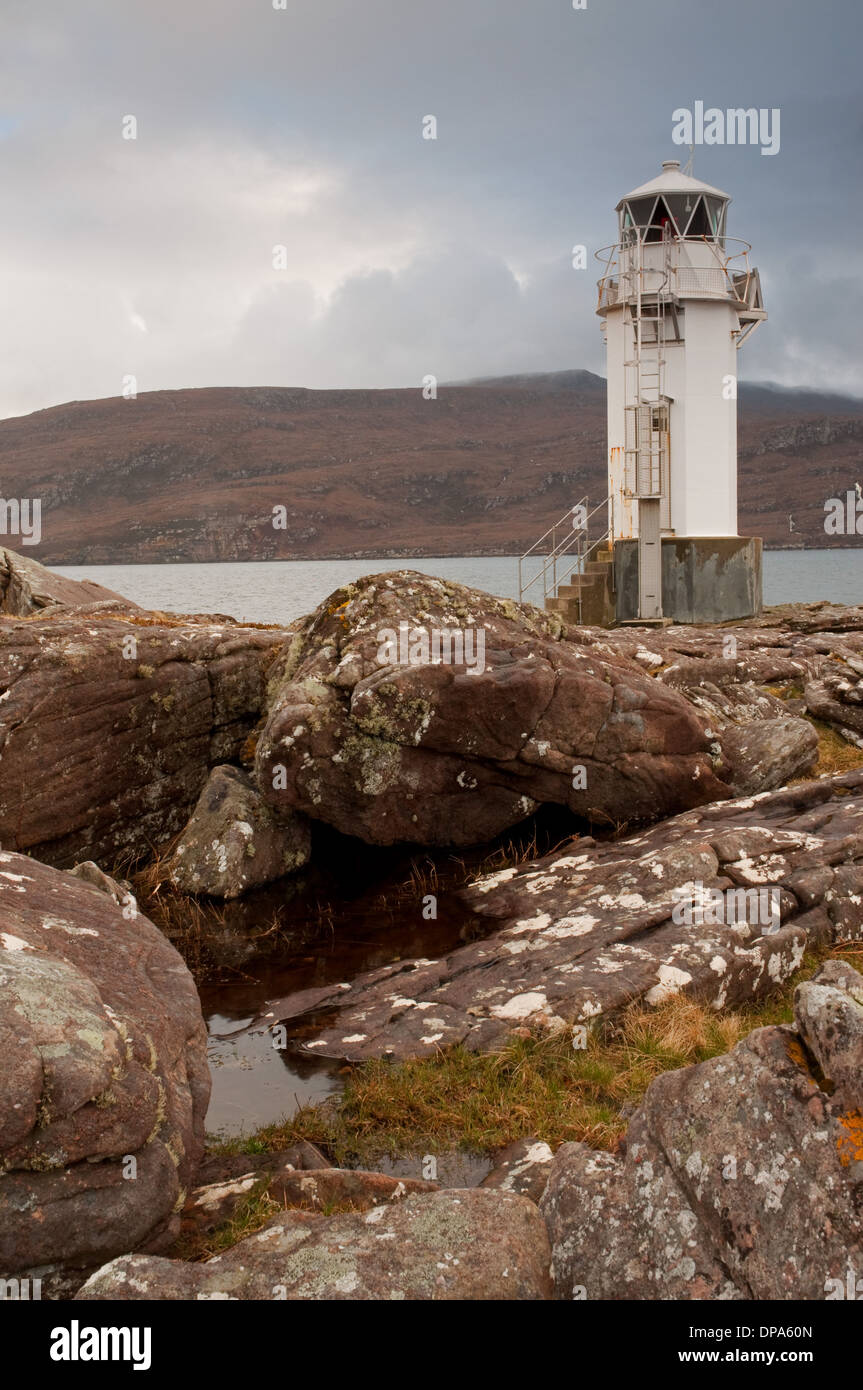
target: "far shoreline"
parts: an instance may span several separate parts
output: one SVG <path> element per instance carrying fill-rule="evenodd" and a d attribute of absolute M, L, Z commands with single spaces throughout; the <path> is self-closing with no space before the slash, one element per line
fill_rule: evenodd
<path fill-rule="evenodd" d="M 75 561 L 48 559 L 35 555 L 29 557 L 48 567 L 60 569 L 108 567 L 145 567 L 161 565 L 210 565 L 214 566 L 235 565 L 314 563 L 367 563 L 378 560 L 389 561 L 476 559 L 510 559 L 516 562 L 521 558 L 519 552 L 497 550 L 428 552 L 417 550 L 409 553 L 389 552 L 334 554 L 309 556 L 303 555 L 235 559 L 197 560 L 158 557 L 148 560 L 104 559 Z M 852 552 L 860 547 L 854 545 L 808 546 L 803 544 L 783 546 L 764 544 L 764 553 L 804 553 L 812 555 Z"/>

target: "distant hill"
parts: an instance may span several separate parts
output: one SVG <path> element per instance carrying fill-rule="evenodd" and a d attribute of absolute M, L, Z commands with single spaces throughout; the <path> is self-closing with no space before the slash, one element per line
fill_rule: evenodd
<path fill-rule="evenodd" d="M 436 400 L 424 400 L 420 389 L 318 391 L 298 388 L 220 388 L 144 393 L 134 401 L 116 399 L 76 402 L 0 422 L 0 495 L 43 499 L 43 540 L 26 552 L 48 564 L 68 564 L 517 553 L 525 549 L 582 495 L 597 503 L 605 494 L 605 380 L 586 371 L 567 371 L 441 385 Z M 824 535 L 824 501 L 849 489 L 863 474 L 863 400 L 756 385 L 741 387 L 739 406 L 740 530 L 778 546 L 789 544 L 788 512 L 797 523 L 791 542 L 816 546 L 848 542 Z M 273 507 L 287 509 L 287 530 L 273 529 Z"/>

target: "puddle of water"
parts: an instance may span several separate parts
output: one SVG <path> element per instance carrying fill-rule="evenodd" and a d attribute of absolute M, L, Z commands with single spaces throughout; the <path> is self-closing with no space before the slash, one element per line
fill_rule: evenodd
<path fill-rule="evenodd" d="M 271 889 L 254 895 L 231 909 L 232 952 L 262 923 L 278 917 L 281 925 L 278 949 L 272 954 L 259 953 L 221 973 L 235 976 L 200 985 L 202 1007 L 210 1036 L 208 1048 L 213 1089 L 207 1119 L 207 1131 L 224 1136 L 237 1135 L 289 1117 L 303 1104 L 320 1101 L 342 1087 L 348 1071 L 338 1062 L 308 1056 L 290 1048 L 275 1049 L 269 1031 L 244 1032 L 243 1028 L 263 1010 L 267 1000 L 286 998 L 304 989 L 351 980 L 363 973 L 398 960 L 445 954 L 463 943 L 465 931 L 475 931 L 473 915 L 448 891 L 437 886 L 437 920 L 422 919 L 422 892 L 400 891 L 410 871 L 410 859 L 394 863 L 390 854 L 384 883 L 363 884 L 352 898 L 345 895 L 344 885 L 330 883 L 328 899 L 321 899 L 316 883 L 286 901 Z M 460 865 L 449 867 L 459 885 L 465 875 Z"/>
<path fill-rule="evenodd" d="M 246 964 L 243 981 L 200 986 L 201 1003 L 210 1036 L 208 1046 L 212 1085 L 206 1128 L 213 1134 L 236 1135 L 291 1116 L 301 1105 L 320 1101 L 341 1088 L 349 1071 L 338 1061 L 312 1057 L 293 1048 L 275 1049 L 270 1031 L 242 1031 L 263 1009 L 268 999 L 288 997 L 304 989 L 352 979 L 362 973 L 397 960 L 415 958 L 428 952 L 444 954 L 462 943 L 462 926 L 470 914 L 445 903 L 441 894 L 438 921 L 417 923 L 415 910 L 392 915 L 392 920 L 367 924 L 353 916 L 343 936 L 324 930 L 315 943 L 312 956 L 308 938 L 302 941 L 301 954 Z M 298 1020 L 292 1031 L 300 1032 L 303 1020 Z"/>
<path fill-rule="evenodd" d="M 375 849 L 316 825 L 311 869 L 302 880 L 289 879 L 212 912 L 212 938 L 206 938 L 211 960 L 222 961 L 198 987 L 208 1029 L 212 1092 L 206 1127 L 212 1135 L 235 1136 L 290 1117 L 301 1105 L 322 1100 L 342 1088 L 349 1069 L 338 1062 L 273 1047 L 271 1033 L 243 1031 L 270 1000 L 286 998 L 304 989 L 342 982 L 397 960 L 441 956 L 495 928 L 494 920 L 476 917 L 456 896 L 457 890 L 496 847 L 486 846 L 468 853 L 426 852 L 413 848 Z M 541 855 L 561 839 L 561 821 L 555 818 L 535 851 Z M 437 919 L 423 918 L 424 899 L 431 893 L 436 897 Z M 521 843 L 527 844 L 538 828 L 533 820 L 520 828 Z M 459 1179 L 447 1185 L 469 1186 L 472 1170 L 465 1168 Z M 464 1154 L 446 1158 L 446 1163 L 465 1163 Z M 288 1033 L 301 1031 L 301 1020 Z M 407 1176 L 420 1175 L 416 1165 Z M 266 930 L 276 922 L 279 931 Z"/>
<path fill-rule="evenodd" d="M 316 1059 L 307 1069 L 303 1056 L 274 1049 L 270 1033 L 247 1033 L 235 1042 L 211 1037 L 208 1044 L 208 1057 L 213 1083 L 206 1124 L 209 1133 L 225 1137 L 247 1134 L 275 1121 L 286 1119 L 303 1105 L 320 1102 L 341 1088 L 345 1077 L 339 1075 L 340 1063 Z M 213 1032 L 229 1031 L 233 1021 L 215 1012 L 207 1018 L 208 1029 Z"/>

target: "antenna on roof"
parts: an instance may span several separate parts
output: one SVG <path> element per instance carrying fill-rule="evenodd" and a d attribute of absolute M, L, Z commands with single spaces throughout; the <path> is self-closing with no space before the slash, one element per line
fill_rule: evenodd
<path fill-rule="evenodd" d="M 693 165 L 694 161 L 694 152 L 695 146 L 690 144 L 689 148 L 690 152 L 690 157 L 685 166 L 682 172 L 688 176 L 692 176 Z"/>

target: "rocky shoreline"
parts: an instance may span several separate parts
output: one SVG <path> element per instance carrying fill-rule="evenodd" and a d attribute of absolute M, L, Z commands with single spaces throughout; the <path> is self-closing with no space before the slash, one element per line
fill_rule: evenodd
<path fill-rule="evenodd" d="M 829 959 L 796 988 L 793 1023 L 757 1029 L 726 1054 L 655 1077 L 616 1152 L 528 1139 L 473 1190 L 340 1168 L 312 1145 L 229 1159 L 205 1158 L 206 1033 L 195 983 L 183 958 L 143 911 L 126 878 L 154 861 L 178 901 L 231 900 L 298 875 L 315 855 L 315 826 L 324 825 L 371 846 L 411 844 L 446 851 L 486 844 L 550 806 L 569 821 L 567 840 L 549 854 L 478 876 L 457 898 L 477 932 L 440 959 L 407 958 L 349 980 L 272 1000 L 249 1028 L 282 1033 L 298 1054 L 357 1064 L 440 1058 L 450 1047 L 493 1053 L 515 1037 L 582 1039 L 636 1001 L 655 1008 L 679 996 L 717 1012 L 766 998 L 797 977 L 808 958 L 863 941 L 863 607 L 792 605 L 722 628 L 568 629 L 557 616 L 407 570 L 358 580 L 288 629 L 245 626 L 223 617 L 145 612 L 114 593 L 54 576 L 34 561 L 0 549 L 0 1033 L 8 1060 L 0 1084 L 0 1278 L 42 1278 L 45 1297 L 172 1299 L 818 1298 L 851 1267 L 863 1276 L 863 979 L 846 959 Z M 383 661 L 380 633 L 399 629 L 483 632 L 484 666 Z M 222 1229 L 253 1195 L 267 1220 L 210 1259 L 177 1255 L 189 1231 Z M 437 897 L 418 884 L 416 914 L 434 918 Z"/>

